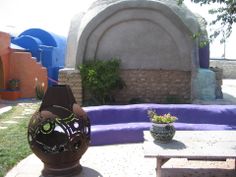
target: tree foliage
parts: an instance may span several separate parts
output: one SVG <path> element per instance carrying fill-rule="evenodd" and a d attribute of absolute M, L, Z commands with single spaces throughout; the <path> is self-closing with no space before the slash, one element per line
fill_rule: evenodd
<path fill-rule="evenodd" d="M 209 5 L 213 3 L 217 3 L 221 6 L 220 7 L 213 9 L 209 9 L 209 14 L 216 15 L 216 17 L 210 24 L 210 25 L 214 25 L 219 24 L 219 27 L 215 28 L 213 33 L 209 35 L 210 40 L 211 40 L 217 37 L 221 34 L 222 34 L 223 38 L 222 36 L 221 42 L 224 42 L 226 38 L 227 38 L 231 35 L 233 27 L 232 29 L 232 26 L 235 22 L 236 24 L 236 0 L 190 0 L 193 2 L 202 5 Z M 182 4 L 184 0 L 178 0 L 178 4 Z"/>

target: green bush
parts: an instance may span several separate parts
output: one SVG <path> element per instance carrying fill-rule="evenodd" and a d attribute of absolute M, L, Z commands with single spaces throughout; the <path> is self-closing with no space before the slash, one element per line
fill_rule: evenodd
<path fill-rule="evenodd" d="M 122 89 L 125 85 L 125 84 L 119 74 L 120 68 L 120 60 L 114 58 L 110 60 L 89 60 L 82 64 L 78 66 L 82 80 L 83 88 L 84 89 L 90 93 L 91 97 L 89 103 L 95 105 L 106 104 L 110 104 L 115 102 L 114 93 L 115 90 Z"/>

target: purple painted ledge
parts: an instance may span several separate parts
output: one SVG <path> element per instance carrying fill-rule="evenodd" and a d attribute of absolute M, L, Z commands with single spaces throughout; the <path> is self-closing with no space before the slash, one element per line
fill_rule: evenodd
<path fill-rule="evenodd" d="M 206 105 L 184 104 L 135 104 L 131 105 L 124 105 L 100 106 L 84 107 L 84 109 L 87 113 L 91 121 L 91 145 L 102 145 L 115 144 L 126 143 L 143 142 L 143 130 L 148 130 L 151 125 L 150 121 L 147 115 L 147 110 L 150 109 L 157 110 L 155 111 L 159 114 L 171 113 L 179 118 L 175 124 L 176 130 L 236 130 L 236 105 Z"/>

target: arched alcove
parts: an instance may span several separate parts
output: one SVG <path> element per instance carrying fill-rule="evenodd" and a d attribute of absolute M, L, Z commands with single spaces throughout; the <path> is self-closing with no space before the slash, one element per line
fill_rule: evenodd
<path fill-rule="evenodd" d="M 131 99 L 136 98 L 143 98 L 150 102 L 167 102 L 168 99 L 181 99 L 181 102 L 191 102 L 193 95 L 193 91 L 192 86 L 196 71 L 199 67 L 198 46 L 198 41 L 192 39 L 192 35 L 199 31 L 199 25 L 194 14 L 185 7 L 179 5 L 173 0 L 168 1 L 164 0 L 107 0 L 109 1 L 97 0 L 83 16 L 79 15 L 72 21 L 67 48 L 66 67 L 75 67 L 87 60 L 93 59 L 102 60 L 108 60 L 115 57 L 121 60 L 121 75 L 127 84 L 127 88 L 116 94 L 118 102 L 127 102 Z"/>

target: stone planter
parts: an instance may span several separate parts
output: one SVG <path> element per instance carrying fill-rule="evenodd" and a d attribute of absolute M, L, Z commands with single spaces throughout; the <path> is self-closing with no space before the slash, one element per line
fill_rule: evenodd
<path fill-rule="evenodd" d="M 162 124 L 152 123 L 152 125 L 150 129 L 150 132 L 153 138 L 158 142 L 162 143 L 166 143 L 170 142 L 173 138 L 175 134 L 175 128 L 173 124 Z"/>
<path fill-rule="evenodd" d="M 41 105 L 39 109 L 32 117 L 29 123 L 28 130 L 28 140 L 31 150 L 41 159 L 44 164 L 44 168 L 42 174 L 44 177 L 49 176 L 55 176 L 66 177 L 76 175 L 80 172 L 82 168 L 79 162 L 81 157 L 85 152 L 89 146 L 90 136 L 90 123 L 88 118 L 83 110 L 76 104 L 75 99 L 69 86 L 63 85 L 59 85 L 48 88 L 46 92 Z"/>

